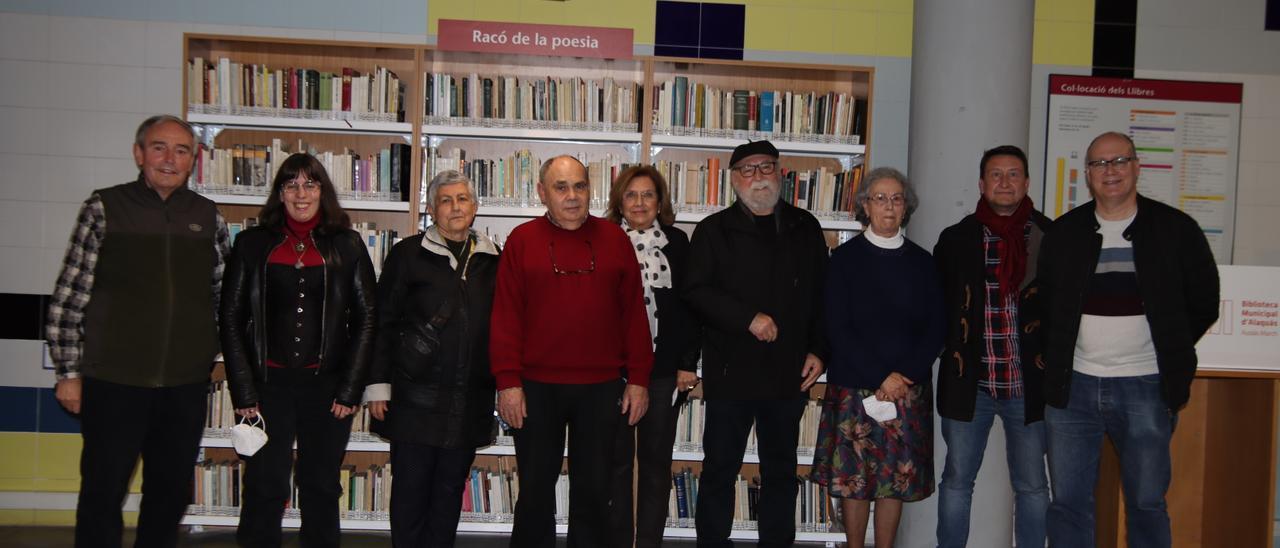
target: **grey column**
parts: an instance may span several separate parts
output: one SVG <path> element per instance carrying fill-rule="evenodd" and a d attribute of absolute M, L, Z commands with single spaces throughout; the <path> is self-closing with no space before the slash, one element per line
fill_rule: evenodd
<path fill-rule="evenodd" d="M 1034 13 L 1034 3 L 1026 0 L 916 0 L 914 8 L 908 175 L 920 196 L 920 205 L 911 220 L 907 235 L 914 241 L 930 251 L 942 230 L 975 210 L 978 198 L 979 161 L 983 150 L 1002 144 L 1012 144 L 1027 150 L 1029 121 Z M 1005 455 L 1004 435 L 998 419 L 990 434 L 986 455 L 976 482 L 972 506 L 969 547 L 1012 546 L 1013 503 Z M 897 547 L 933 547 L 937 521 L 937 495 L 923 501 L 905 505 Z M 946 449 L 941 437 L 940 418 L 935 417 L 935 476 L 940 482 Z"/>

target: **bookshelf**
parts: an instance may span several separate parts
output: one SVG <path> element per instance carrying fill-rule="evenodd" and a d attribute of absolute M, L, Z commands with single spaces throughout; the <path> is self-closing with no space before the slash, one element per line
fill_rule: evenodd
<path fill-rule="evenodd" d="M 257 207 L 264 202 L 275 167 L 289 153 L 303 151 L 314 152 L 332 176 L 343 206 L 357 223 L 369 223 L 377 229 L 406 233 L 416 225 L 417 211 L 409 207 L 408 197 L 413 195 L 417 172 L 413 145 L 418 135 L 413 122 L 418 116 L 415 98 L 421 92 L 414 83 L 423 50 L 411 45 L 187 34 L 184 38 L 183 102 L 186 119 L 196 127 L 202 150 L 190 186 L 219 203 L 229 222 L 241 222 L 255 216 Z"/>
<path fill-rule="evenodd" d="M 813 211 L 834 244 L 861 228 L 846 207 L 870 155 L 870 118 L 874 68 L 862 67 L 641 57 L 614 60 L 452 52 L 420 45 L 188 34 L 184 36 L 183 106 L 186 119 L 195 125 L 213 166 L 216 154 L 269 156 L 304 150 L 325 154 L 346 183 L 339 197 L 355 221 L 407 235 L 426 225 L 423 186 L 436 171 L 456 168 L 472 176 L 481 192 L 476 228 L 502 238 L 517 223 L 544 214 L 533 189 L 538 164 L 553 155 L 572 153 L 589 166 L 594 185 L 593 215 L 602 213 L 612 176 L 627 164 L 652 163 L 672 181 L 677 224 L 692 225 L 730 204 L 728 161 L 732 149 L 746 139 L 771 139 L 783 154 L 784 199 Z M 245 223 L 265 200 L 264 189 L 242 169 L 240 182 L 223 172 L 202 171 L 192 186 L 217 202 L 230 223 Z M 354 432 L 348 447 L 349 459 L 379 466 L 386 463 L 388 444 L 366 433 Z M 191 508 L 184 522 L 193 525 L 235 524 L 235 508 Z M 217 459 L 235 459 L 222 426 L 206 430 L 203 447 Z M 477 466 L 499 465 L 515 453 L 507 438 L 478 452 Z M 459 531 L 508 532 L 511 523 L 480 517 L 460 523 Z M 703 455 L 696 446 L 673 447 L 673 469 L 699 466 Z M 362 515 L 341 522 L 345 529 L 387 529 L 386 516 Z M 812 531 L 800 527 L 798 541 L 842 543 L 844 534 Z M 395 149 L 399 188 L 391 190 L 381 156 Z M 735 525 L 734 539 L 755 539 L 750 522 Z M 693 537 L 692 529 L 673 522 L 668 537 Z M 802 469 L 812 464 L 811 444 L 797 452 Z M 271 163 L 260 161 L 256 181 L 270 180 Z M 752 452 L 744 456 L 746 477 L 759 463 Z M 363 161 L 364 180 L 354 175 L 356 159 Z M 342 86 L 344 69 L 353 80 L 350 92 Z M 297 526 L 297 515 L 286 515 L 285 526 Z"/>

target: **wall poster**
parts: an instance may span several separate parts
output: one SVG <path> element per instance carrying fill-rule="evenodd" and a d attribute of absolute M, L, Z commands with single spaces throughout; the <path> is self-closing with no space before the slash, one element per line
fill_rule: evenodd
<path fill-rule="evenodd" d="M 1124 133 L 1134 141 L 1141 166 L 1138 187 L 1141 194 L 1176 207 L 1192 216 L 1202 226 L 1218 264 L 1230 264 L 1234 234 L 1241 109 L 1243 84 L 1229 83 L 1106 78 L 1072 75 L 1050 75 L 1044 190 L 1040 201 L 1047 216 L 1054 218 L 1091 199 L 1085 177 L 1084 155 L 1091 140 L 1106 130 Z"/>

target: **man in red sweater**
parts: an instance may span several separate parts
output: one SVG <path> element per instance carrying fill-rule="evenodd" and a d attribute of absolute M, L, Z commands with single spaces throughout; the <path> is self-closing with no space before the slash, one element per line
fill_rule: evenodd
<path fill-rule="evenodd" d="M 541 165 L 537 190 L 548 214 L 518 226 L 509 237 L 500 261 L 491 322 L 491 367 L 499 388 L 498 408 L 501 418 L 514 429 L 520 489 L 510 547 L 555 546 L 555 491 L 564 452 L 565 429 L 568 425 L 570 490 L 568 546 L 607 547 L 611 457 L 619 414 L 627 414 L 629 424 L 635 424 L 647 410 L 647 387 L 653 356 L 639 269 L 630 241 L 618 225 L 589 215 L 590 189 L 586 167 L 572 156 L 558 156 Z"/>

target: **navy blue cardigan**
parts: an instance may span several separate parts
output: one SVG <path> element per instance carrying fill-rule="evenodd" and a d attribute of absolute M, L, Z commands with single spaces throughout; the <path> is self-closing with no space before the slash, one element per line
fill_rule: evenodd
<path fill-rule="evenodd" d="M 860 235 L 835 249 L 830 261 L 826 287 L 826 328 L 832 351 L 828 372 L 828 382 L 848 388 L 877 389 L 890 373 L 898 372 L 918 385 L 930 383 L 932 365 L 944 343 L 945 321 L 941 288 L 934 261 L 928 252 L 909 240 L 899 249 L 882 249 Z"/>

